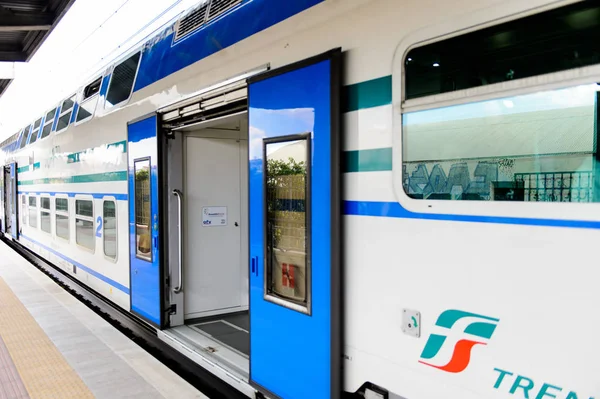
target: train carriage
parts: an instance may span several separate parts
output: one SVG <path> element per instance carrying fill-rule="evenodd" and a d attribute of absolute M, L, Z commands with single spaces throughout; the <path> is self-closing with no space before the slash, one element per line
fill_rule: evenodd
<path fill-rule="evenodd" d="M 600 237 L 598 137 L 600 5 L 590 1 L 288 0 L 204 0 L 92 74 L 77 91 L 62 99 L 2 143 L 0 215 L 3 236 L 33 251 L 149 326 L 164 341 L 249 397 L 304 399 L 355 397 L 400 399 L 479 398 L 591 399 L 600 396 L 598 332 L 600 321 L 594 247 Z"/>

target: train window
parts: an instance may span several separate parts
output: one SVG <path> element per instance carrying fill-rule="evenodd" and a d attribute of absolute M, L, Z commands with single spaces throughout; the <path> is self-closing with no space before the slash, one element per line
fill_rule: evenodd
<path fill-rule="evenodd" d="M 23 194 L 21 204 L 22 204 L 21 208 L 22 216 L 22 222 L 21 220 L 22 225 L 26 225 L 27 223 L 28 204 L 27 203 L 27 195 L 25 194 Z"/>
<path fill-rule="evenodd" d="M 106 99 L 106 109 L 127 100 L 131 94 L 140 59 L 140 52 L 137 52 L 126 60 L 115 67 L 111 79 L 110 85 Z"/>
<path fill-rule="evenodd" d="M 76 95 L 74 95 L 69 98 L 63 101 L 60 113 L 56 130 L 58 132 L 65 130 L 69 125 L 71 118 L 72 111 L 75 103 Z"/>
<path fill-rule="evenodd" d="M 597 83 L 473 103 L 407 113 L 403 114 L 403 183 L 405 192 L 414 199 L 559 202 L 600 202 L 600 188 L 594 184 L 597 166 L 596 133 L 598 121 L 596 113 L 600 89 Z"/>
<path fill-rule="evenodd" d="M 69 240 L 70 236 L 69 213 L 69 203 L 68 198 L 58 198 L 57 196 L 55 204 L 56 212 L 55 216 L 56 228 L 56 235 L 61 238 Z"/>
<path fill-rule="evenodd" d="M 265 215 L 266 251 L 266 283 L 265 290 L 266 298 L 283 300 L 283 306 L 290 302 L 307 308 L 310 295 L 310 165 L 310 143 L 308 135 L 301 135 L 275 139 L 267 139 L 264 143 L 264 157 L 266 210 Z M 279 156 L 282 152 L 286 154 L 285 159 Z M 276 151 L 286 146 L 286 151 Z M 289 154 L 295 154 L 294 158 L 288 157 Z"/>
<path fill-rule="evenodd" d="M 116 201 L 105 200 L 103 204 L 103 232 L 104 254 L 111 259 L 116 259 L 117 255 L 117 236 Z"/>
<path fill-rule="evenodd" d="M 51 233 L 51 224 L 50 201 L 50 197 L 40 197 L 40 226 L 42 231 L 49 233 Z"/>
<path fill-rule="evenodd" d="M 88 119 L 92 117 L 94 113 L 98 100 L 98 95 L 103 77 L 99 77 L 93 82 L 84 88 L 83 93 L 82 101 L 79 108 L 77 113 L 76 122 L 80 122 Z"/>
<path fill-rule="evenodd" d="M 135 209 L 136 231 L 136 256 L 145 260 L 152 261 L 151 241 L 151 192 L 150 175 L 151 171 L 150 164 L 150 159 L 146 158 L 134 161 L 135 187 Z"/>
<path fill-rule="evenodd" d="M 54 109 L 48 112 L 45 118 L 43 130 L 42 128 L 41 140 L 42 139 L 48 136 L 51 132 L 55 117 L 56 112 L 57 108 L 54 108 Z"/>
<path fill-rule="evenodd" d="M 29 218 L 29 226 L 36 228 L 37 228 L 37 197 L 30 194 L 29 199 L 29 210 L 28 214 Z"/>
<path fill-rule="evenodd" d="M 402 116 L 402 186 L 407 195 L 415 199 L 533 202 L 600 202 L 600 155 L 597 151 L 600 90 L 597 77 L 557 88 L 543 87 L 529 93 L 439 107 L 431 103 L 431 108 L 411 111 L 410 102 Z M 544 74 L 599 63 L 600 43 L 593 39 L 600 33 L 600 5 L 592 2 L 582 2 L 412 49 L 405 58 L 405 95 L 407 99 Z"/>
<path fill-rule="evenodd" d="M 81 246 L 90 250 L 95 251 L 95 245 L 94 222 L 93 200 L 88 200 L 76 199 L 75 204 L 76 209 L 75 212 L 76 238 L 76 243 Z"/>
<path fill-rule="evenodd" d="M 37 139 L 41 124 L 42 118 L 39 118 L 34 124 L 30 134 L 29 144 L 33 144 Z"/>
<path fill-rule="evenodd" d="M 405 88 L 405 100 L 431 95 L 461 90 L 577 68 L 599 63 L 600 42 L 596 39 L 600 34 L 600 5 L 596 2 L 588 2 L 584 1 L 540 13 L 415 48 L 409 51 L 404 58 Z"/>
<path fill-rule="evenodd" d="M 21 135 L 21 139 L 19 147 L 19 149 L 21 149 L 25 147 L 27 143 L 28 133 L 29 132 L 28 128 L 24 128 L 22 131 Z"/>

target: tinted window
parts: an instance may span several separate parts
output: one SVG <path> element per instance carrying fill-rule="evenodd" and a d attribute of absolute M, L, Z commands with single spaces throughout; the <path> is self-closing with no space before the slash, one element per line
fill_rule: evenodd
<path fill-rule="evenodd" d="M 84 94 L 83 98 L 84 100 L 98 93 L 100 89 L 102 80 L 102 77 L 99 77 L 85 88 L 83 94 Z"/>
<path fill-rule="evenodd" d="M 93 202 L 90 200 L 76 200 L 76 215 L 75 219 L 76 231 L 76 243 L 84 247 L 93 251 L 95 248 L 94 221 L 93 216 Z"/>
<path fill-rule="evenodd" d="M 78 122 L 86 119 L 92 116 L 95 110 L 96 105 L 98 101 L 98 97 L 97 96 L 93 98 L 82 103 L 78 109 L 76 121 Z"/>
<path fill-rule="evenodd" d="M 134 171 L 135 175 L 135 209 L 136 231 L 136 256 L 148 260 L 152 261 L 151 242 L 151 199 L 150 170 L 150 159 L 135 161 Z"/>
<path fill-rule="evenodd" d="M 30 196 L 29 199 L 29 225 L 32 227 L 37 228 L 37 197 L 33 196 Z"/>
<path fill-rule="evenodd" d="M 310 271 L 308 243 L 309 233 L 309 197 L 306 190 L 309 184 L 308 159 L 308 142 L 305 138 L 300 140 L 278 142 L 270 141 L 265 144 L 266 215 L 266 245 L 267 249 L 266 268 L 267 281 L 266 288 L 267 294 L 300 304 L 305 306 L 309 293 L 308 278 Z M 296 155 L 293 159 L 288 155 L 292 153 Z"/>
<path fill-rule="evenodd" d="M 105 201 L 103 207 L 103 230 L 104 252 L 106 256 L 115 259 L 117 255 L 117 236 L 116 213 L 116 205 L 114 201 Z"/>
<path fill-rule="evenodd" d="M 57 236 L 68 240 L 70 237 L 70 227 L 69 222 L 68 203 L 68 199 L 64 198 L 56 198 L 56 234 Z"/>
<path fill-rule="evenodd" d="M 600 43 L 597 39 L 600 35 L 600 5 L 595 2 L 580 2 L 574 4 L 458 36 L 411 50 L 405 58 L 406 90 L 404 98 L 408 99 L 497 83 L 600 63 Z"/>
<path fill-rule="evenodd" d="M 115 104 L 117 104 L 128 99 L 132 90 L 140 58 L 140 53 L 138 52 L 131 57 L 120 64 L 114 69 L 111 79 L 111 81 L 106 100 L 106 106 L 109 107 Z"/>
<path fill-rule="evenodd" d="M 50 202 L 50 198 L 44 197 L 40 197 L 40 205 L 41 209 L 40 214 L 40 226 L 42 231 L 49 233 L 51 233 L 51 223 Z"/>

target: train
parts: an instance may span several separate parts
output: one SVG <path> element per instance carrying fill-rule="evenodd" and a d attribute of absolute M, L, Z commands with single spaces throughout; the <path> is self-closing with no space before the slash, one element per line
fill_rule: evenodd
<path fill-rule="evenodd" d="M 250 398 L 509 399 L 591 399 L 600 397 L 598 282 L 594 241 L 600 240 L 600 160 L 598 149 L 600 58 L 600 6 L 597 2 L 568 0 L 285 0 L 203 0 L 94 72 L 68 97 L 62 98 L 1 144 L 0 217 L 3 236 L 40 256 L 152 329 L 162 341 Z"/>

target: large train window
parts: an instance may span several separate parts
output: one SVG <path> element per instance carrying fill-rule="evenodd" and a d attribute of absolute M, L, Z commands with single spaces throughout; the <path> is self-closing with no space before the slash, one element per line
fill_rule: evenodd
<path fill-rule="evenodd" d="M 274 298 L 276 302 L 284 305 L 288 302 L 305 307 L 308 311 L 308 304 L 310 296 L 310 164 L 310 135 L 298 135 L 264 140 L 264 157 L 266 210 L 265 214 L 266 220 L 266 256 L 265 260 L 266 266 L 265 296 L 267 300 Z"/>
<path fill-rule="evenodd" d="M 71 97 L 64 100 L 62 104 L 60 109 L 60 113 L 56 130 L 57 132 L 61 132 L 66 129 L 69 125 L 71 118 L 72 111 L 75 104 L 76 95 L 72 95 Z"/>
<path fill-rule="evenodd" d="M 116 202 L 111 200 L 104 200 L 103 205 L 103 243 L 105 256 L 113 260 L 115 260 L 117 256 L 117 227 L 116 206 Z"/>
<path fill-rule="evenodd" d="M 599 171 L 597 145 L 599 93 L 598 77 L 554 87 L 541 87 L 527 78 L 553 73 L 553 79 L 568 79 L 560 71 L 599 63 L 600 43 L 596 39 L 600 33 L 600 5 L 593 2 L 581 2 L 409 50 L 404 59 L 405 87 L 402 120 L 402 185 L 408 196 L 417 199 L 542 202 L 600 202 L 600 184 L 595 183 Z M 477 86 L 491 85 L 496 83 L 520 85 L 520 94 L 485 100 L 466 102 Z M 443 106 L 435 106 L 445 92 L 471 89 L 448 96 Z M 488 98 L 494 88 L 487 89 Z"/>
<path fill-rule="evenodd" d="M 42 139 L 49 136 L 51 132 L 53 125 L 57 109 L 58 108 L 53 109 L 47 113 L 44 122 L 44 126 L 42 130 L 42 133 L 40 138 Z"/>
<path fill-rule="evenodd" d="M 37 139 L 38 134 L 40 129 L 42 118 L 38 118 L 40 119 L 36 120 L 32 127 L 31 132 L 29 136 L 29 144 L 33 144 Z"/>
<path fill-rule="evenodd" d="M 66 240 L 70 240 L 69 206 L 69 202 L 68 198 L 64 198 L 56 197 L 55 202 L 55 210 L 56 236 Z"/>
<path fill-rule="evenodd" d="M 51 234 L 51 224 L 50 197 L 40 197 L 40 226 L 41 230 L 47 233 Z"/>
<path fill-rule="evenodd" d="M 151 183 L 150 176 L 151 170 L 149 158 L 134 160 L 135 190 L 135 206 L 136 252 L 136 256 L 145 260 L 152 261 L 151 240 Z"/>
<path fill-rule="evenodd" d="M 136 53 L 115 67 L 111 79 L 106 98 L 105 107 L 108 108 L 128 100 L 131 94 L 139 64 L 141 52 L 136 52 Z"/>
<path fill-rule="evenodd" d="M 103 77 L 99 77 L 83 89 L 82 100 L 77 113 L 76 122 L 77 123 L 85 121 L 89 119 L 93 116 L 98 100 L 99 95 L 98 95 Z"/>
<path fill-rule="evenodd" d="M 29 218 L 29 226 L 34 227 L 32 228 L 37 228 L 37 197 L 34 195 L 30 195 L 28 200 L 29 202 L 29 210 L 28 214 Z"/>
<path fill-rule="evenodd" d="M 27 143 L 28 136 L 28 132 L 29 132 L 28 128 L 23 128 L 25 129 L 22 129 L 20 138 L 19 149 L 21 149 L 25 147 Z"/>
<path fill-rule="evenodd" d="M 91 200 L 76 199 L 75 204 L 76 208 L 75 213 L 76 239 L 76 243 L 82 247 L 93 251 L 95 250 L 94 217 L 93 201 Z"/>
<path fill-rule="evenodd" d="M 22 219 L 21 223 L 22 225 L 26 225 L 27 223 L 28 206 L 27 201 L 27 196 L 26 194 L 22 194 L 21 209 Z"/>

